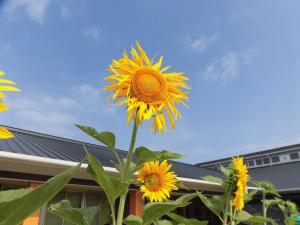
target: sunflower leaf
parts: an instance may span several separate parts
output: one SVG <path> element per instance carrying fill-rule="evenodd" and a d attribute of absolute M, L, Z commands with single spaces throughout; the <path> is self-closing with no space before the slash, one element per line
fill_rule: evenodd
<path fill-rule="evenodd" d="M 110 148 L 114 149 L 115 147 L 115 135 L 111 132 L 107 131 L 101 132 L 99 132 L 94 128 L 88 126 L 84 126 L 76 124 L 75 124 L 77 127 L 90 136 L 94 138 L 104 144 Z"/>
<path fill-rule="evenodd" d="M 69 169 L 52 178 L 42 185 L 37 188 L 33 189 L 25 189 L 10 191 L 1 192 L 1 197 L 5 200 L 0 202 L 0 225 L 15 224 L 19 224 L 27 217 L 55 196 L 75 174 L 79 168 L 80 164 L 77 166 Z"/>
<path fill-rule="evenodd" d="M 201 221 L 196 219 L 188 218 L 183 217 L 174 213 L 170 213 L 166 215 L 175 221 L 180 224 L 187 225 L 207 225 L 208 223 L 208 221 Z"/>
<path fill-rule="evenodd" d="M 148 161 L 152 161 L 159 160 L 159 161 L 166 160 L 175 159 L 183 157 L 183 155 L 171 152 L 166 150 L 158 151 L 152 151 L 147 148 L 143 146 L 136 148 L 135 152 L 138 164 L 141 164 Z"/>
<path fill-rule="evenodd" d="M 143 219 L 141 217 L 133 215 L 130 215 L 124 219 L 123 222 L 124 224 L 129 225 L 139 225 L 143 224 Z"/>
<path fill-rule="evenodd" d="M 62 200 L 61 202 L 54 204 L 51 205 L 48 210 L 52 213 L 61 217 L 65 220 L 73 223 L 79 225 L 90 225 L 90 224 L 98 211 L 99 211 L 99 206 L 90 207 L 86 208 L 73 208 L 69 200 Z"/>
<path fill-rule="evenodd" d="M 186 194 L 180 197 L 174 201 L 160 202 L 152 202 L 145 205 L 143 211 L 143 225 L 147 225 L 152 224 L 154 220 L 158 219 L 179 207 L 184 207 L 190 204 L 190 200 L 191 200 L 197 196 L 196 192 L 191 194 Z"/>
<path fill-rule="evenodd" d="M 223 180 L 220 178 L 212 176 L 208 175 L 210 176 L 206 176 L 202 177 L 203 180 L 216 183 L 221 184 L 223 184 Z"/>
<path fill-rule="evenodd" d="M 102 187 L 106 194 L 109 202 L 112 207 L 116 199 L 128 189 L 129 185 L 129 184 L 121 182 L 120 180 L 114 177 L 111 177 L 107 175 L 101 163 L 91 154 L 87 151 L 86 152 L 86 158 L 89 163 L 87 170 L 87 171 L 100 186 Z"/>

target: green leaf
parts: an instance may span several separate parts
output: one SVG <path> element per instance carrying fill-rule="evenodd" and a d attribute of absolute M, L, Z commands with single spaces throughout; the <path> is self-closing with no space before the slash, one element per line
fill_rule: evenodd
<path fill-rule="evenodd" d="M 178 223 L 180 224 L 189 225 L 207 225 L 208 223 L 208 221 L 202 221 L 195 219 L 191 219 L 183 217 L 179 215 L 173 213 L 170 213 L 166 215 L 168 216 Z"/>
<path fill-rule="evenodd" d="M 252 217 L 253 217 L 252 215 L 247 212 L 243 210 L 242 210 L 238 212 L 236 216 L 237 221 L 245 221 L 251 218 Z"/>
<path fill-rule="evenodd" d="M 20 224 L 25 218 L 29 216 L 39 208 L 55 196 L 76 173 L 80 166 L 80 164 L 75 167 L 69 169 L 50 179 L 44 184 L 35 189 L 21 189 L 24 191 L 17 190 L 15 191 L 16 195 L 14 197 L 14 191 L 5 192 L 1 194 L 3 198 L 0 203 L 0 225 L 16 224 Z"/>
<path fill-rule="evenodd" d="M 105 195 L 101 195 L 100 202 L 100 207 L 99 214 L 100 216 L 99 221 L 99 225 L 104 225 L 108 223 L 109 223 L 110 219 L 110 216 L 111 212 L 109 203 L 107 197 Z"/>
<path fill-rule="evenodd" d="M 216 195 L 209 197 L 206 196 L 201 193 L 197 192 L 199 193 L 197 193 L 199 197 L 205 205 L 208 208 L 216 215 L 217 215 L 219 218 L 222 212 L 225 207 L 226 201 L 224 196 L 222 195 Z"/>
<path fill-rule="evenodd" d="M 220 178 L 212 176 L 205 176 L 201 178 L 203 179 L 203 180 L 216 183 L 221 184 L 223 184 L 223 180 Z"/>
<path fill-rule="evenodd" d="M 109 147 L 114 149 L 115 147 L 115 135 L 111 132 L 107 131 L 103 132 L 96 132 L 98 131 L 94 128 L 88 126 L 84 126 L 76 124 L 75 125 L 84 132 L 88 134 L 88 135 L 92 137 Z"/>
<path fill-rule="evenodd" d="M 257 190 L 252 190 L 254 191 L 249 191 L 249 192 L 245 194 L 244 201 L 245 204 L 251 201 L 256 194 L 257 194 Z"/>
<path fill-rule="evenodd" d="M 240 222 L 249 222 L 254 225 L 263 224 L 269 222 L 270 222 L 275 225 L 276 224 L 278 224 L 272 219 L 261 216 L 251 216 L 250 218 L 242 220 L 237 221 Z"/>
<path fill-rule="evenodd" d="M 0 203 L 5 202 L 11 201 L 15 199 L 21 198 L 22 197 L 33 190 L 33 188 L 23 188 L 14 190 L 1 191 L 0 194 Z"/>
<path fill-rule="evenodd" d="M 229 169 L 222 166 L 220 166 L 220 171 L 227 177 L 229 177 L 231 175 L 232 171 Z"/>
<path fill-rule="evenodd" d="M 179 207 L 183 207 L 191 203 L 189 201 L 196 197 L 197 196 L 196 192 L 191 194 L 186 194 L 180 197 L 174 201 L 168 200 L 170 201 L 159 203 L 161 202 L 152 202 L 145 205 L 143 211 L 143 225 L 147 225 L 153 223 L 153 221 L 174 210 Z"/>
<path fill-rule="evenodd" d="M 183 155 L 171 152 L 166 150 L 158 151 L 152 151 L 147 148 L 142 146 L 143 147 L 138 147 L 135 151 L 138 165 L 139 164 L 149 161 L 153 161 L 158 160 L 160 161 L 165 160 L 175 159 L 183 157 Z"/>
<path fill-rule="evenodd" d="M 104 170 L 103 166 L 102 165 L 93 155 L 88 152 L 87 153 L 86 157 L 89 164 L 87 170 L 87 171 L 100 186 L 102 187 L 106 194 L 109 202 L 112 207 L 115 201 L 122 193 L 126 192 L 129 186 L 130 185 L 126 183 L 122 183 L 119 179 L 112 177 L 108 176 Z"/>
<path fill-rule="evenodd" d="M 139 225 L 143 224 L 143 219 L 140 217 L 133 215 L 129 215 L 128 217 L 123 220 L 123 223 L 127 225 Z"/>
<path fill-rule="evenodd" d="M 172 225 L 174 224 L 170 221 L 166 220 L 158 220 L 158 222 L 157 220 L 155 224 L 158 225 Z"/>
<path fill-rule="evenodd" d="M 54 204 L 51 205 L 48 210 L 52 213 L 57 215 L 63 218 L 63 219 L 73 223 L 77 225 L 90 225 L 90 224 L 98 211 L 99 211 L 99 206 L 84 208 L 73 208 L 68 200 L 62 200 L 61 202 Z"/>

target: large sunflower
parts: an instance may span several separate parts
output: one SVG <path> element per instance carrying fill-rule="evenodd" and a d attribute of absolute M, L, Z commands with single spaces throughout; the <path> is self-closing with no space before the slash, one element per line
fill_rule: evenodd
<path fill-rule="evenodd" d="M 136 43 L 138 51 L 132 46 L 131 57 L 130 59 L 125 50 L 122 58 L 118 60 L 114 60 L 107 70 L 113 74 L 105 78 L 110 82 L 110 85 L 104 88 L 104 90 L 114 91 L 113 98 L 116 101 L 123 99 L 118 105 L 127 105 L 128 116 L 127 121 L 129 122 L 136 117 L 137 123 L 141 125 L 144 120 L 148 120 L 153 117 L 152 129 L 156 132 L 162 132 L 166 130 L 166 123 L 164 113 L 168 116 L 172 128 L 175 129 L 175 122 L 174 120 L 181 116 L 181 115 L 177 108 L 177 103 L 187 106 L 184 100 L 188 100 L 187 93 L 181 89 L 189 89 L 188 85 L 184 82 L 189 79 L 182 74 L 184 73 L 174 72 L 166 72 L 171 67 L 167 66 L 162 68 L 163 57 L 160 57 L 157 62 L 153 62 L 153 60 L 149 59 L 146 53 L 137 41 Z"/>
<path fill-rule="evenodd" d="M 2 92 L 5 91 L 19 91 L 21 90 L 13 86 L 16 85 L 14 81 L 4 79 L 0 79 L 0 112 L 4 111 L 8 109 L 8 106 L 2 101 L 5 97 L 5 94 Z M 0 139 L 5 139 L 12 138 L 14 137 L 12 133 L 8 131 L 5 127 L 1 126 L 0 127 Z M 4 72 L 0 70 L 0 77 L 4 75 L 5 74 Z"/>
<path fill-rule="evenodd" d="M 247 166 L 245 165 L 243 161 L 243 157 L 234 157 L 232 160 L 232 162 L 235 174 L 236 180 L 236 188 L 235 195 L 233 200 L 233 204 L 235 208 L 236 211 L 239 211 L 243 209 L 244 207 L 244 196 L 247 192 L 247 183 L 249 178 Z"/>
<path fill-rule="evenodd" d="M 143 198 L 148 198 L 151 202 L 155 201 L 158 202 L 162 202 L 170 197 L 170 192 L 174 190 L 178 190 L 176 183 L 177 181 L 175 172 L 168 172 L 172 165 L 167 163 L 166 160 L 159 164 L 159 161 L 151 161 L 145 163 L 143 168 L 138 171 L 138 178 L 137 180 L 143 184 L 140 189 L 143 193 Z"/>

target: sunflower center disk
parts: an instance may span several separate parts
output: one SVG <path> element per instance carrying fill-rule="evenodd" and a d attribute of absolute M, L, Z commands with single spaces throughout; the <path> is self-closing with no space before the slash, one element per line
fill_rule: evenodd
<path fill-rule="evenodd" d="M 161 184 L 159 176 L 155 174 L 152 174 L 148 176 L 145 181 L 145 186 L 149 189 L 147 190 L 153 191 L 157 191 L 160 187 L 160 182 Z"/>
<path fill-rule="evenodd" d="M 132 81 L 132 88 L 130 92 L 131 96 L 135 97 L 142 101 L 146 103 L 151 103 L 156 102 L 163 101 L 166 99 L 167 93 L 166 82 L 164 77 L 160 74 L 154 70 L 145 68 L 138 71 L 137 71 Z"/>

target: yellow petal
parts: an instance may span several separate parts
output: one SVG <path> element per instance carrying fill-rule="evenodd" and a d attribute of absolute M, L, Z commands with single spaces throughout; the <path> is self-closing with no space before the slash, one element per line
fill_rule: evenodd
<path fill-rule="evenodd" d="M 6 95 L 5 94 L 0 92 L 0 99 L 5 98 Z"/>
<path fill-rule="evenodd" d="M 14 137 L 14 135 L 4 127 L 2 126 L 0 126 L 0 139 L 9 139 Z"/>
<path fill-rule="evenodd" d="M 8 106 L 2 102 L 0 102 L 0 112 L 4 111 L 8 109 Z"/>
<path fill-rule="evenodd" d="M 11 84 L 12 85 L 16 85 L 16 83 L 10 80 L 4 79 L 0 79 L 0 83 Z"/>
<path fill-rule="evenodd" d="M 0 76 L 2 76 L 6 73 L 5 72 L 0 70 Z"/>
<path fill-rule="evenodd" d="M 15 88 L 17 87 L 7 86 L 0 86 L 0 91 L 15 91 L 19 92 L 20 90 L 21 89 Z"/>

